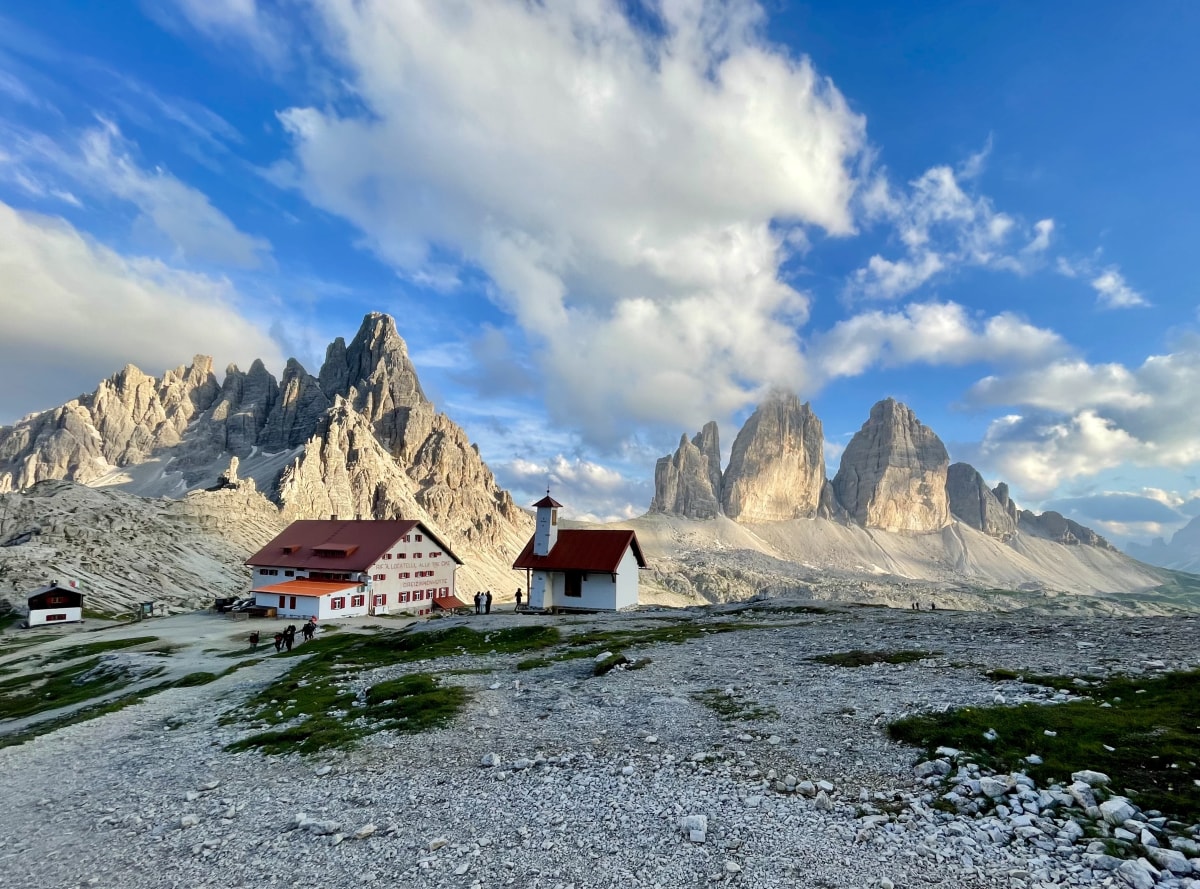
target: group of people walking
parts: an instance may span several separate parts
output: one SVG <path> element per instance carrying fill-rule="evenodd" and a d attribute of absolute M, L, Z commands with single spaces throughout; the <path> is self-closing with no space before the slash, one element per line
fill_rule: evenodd
<path fill-rule="evenodd" d="M 274 644 L 276 652 L 291 651 L 294 643 L 297 630 L 296 625 L 288 625 L 285 629 L 274 634 Z M 299 630 L 303 637 L 304 641 L 311 641 L 315 636 L 317 621 L 316 617 L 311 617 Z M 249 641 L 251 649 L 257 649 L 261 636 L 257 630 L 250 633 Z"/>

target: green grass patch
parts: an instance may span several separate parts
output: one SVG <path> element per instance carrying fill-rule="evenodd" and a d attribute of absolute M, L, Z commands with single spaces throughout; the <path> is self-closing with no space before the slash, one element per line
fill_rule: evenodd
<path fill-rule="evenodd" d="M 171 683 L 151 687 L 120 697 L 104 703 L 82 708 L 66 716 L 41 722 L 23 731 L 0 736 L 0 749 L 19 745 L 40 736 L 48 734 L 68 726 L 92 720 L 111 713 L 117 712 L 140 702 L 150 696 L 171 687 Z"/>
<path fill-rule="evenodd" d="M 780 715 L 775 708 L 754 703 L 736 695 L 728 695 L 722 690 L 714 688 L 692 694 L 691 697 L 716 714 L 723 722 L 735 722 L 777 719 Z"/>
<path fill-rule="evenodd" d="M 1200 716 L 1200 670 L 1146 678 L 1114 677 L 1086 690 L 1090 700 L 1057 704 L 966 708 L 944 714 L 914 716 L 891 724 L 888 732 L 893 738 L 925 749 L 930 755 L 941 744 L 969 752 L 978 762 L 1000 771 L 1023 769 L 1042 786 L 1069 781 L 1071 773 L 1088 767 L 1109 774 L 1114 791 L 1127 795 L 1144 809 L 1157 809 L 1175 818 L 1193 823 L 1200 820 Z M 1034 767 L 1023 761 L 1029 753 L 1042 756 L 1044 763 Z M 991 728 L 998 738 L 990 743 L 983 735 Z"/>
<path fill-rule="evenodd" d="M 384 665 L 472 655 L 517 652 L 557 645 L 561 637 L 555 627 L 537 626 L 478 632 L 461 626 L 435 631 L 384 632 L 372 635 L 350 634 L 320 638 L 277 656 L 303 658 L 287 674 L 252 697 L 243 710 L 222 716 L 223 724 L 246 720 L 283 727 L 254 735 L 233 744 L 230 750 L 257 749 L 270 753 L 293 751 L 312 753 L 323 749 L 351 747 L 360 737 L 385 729 L 419 731 L 448 719 L 466 701 L 467 691 L 457 686 L 442 686 L 427 673 L 379 683 L 368 690 L 365 701 L 358 701 L 342 680 L 347 676 Z"/>
<path fill-rule="evenodd" d="M 662 644 L 680 644 L 710 635 L 750 629 L 766 629 L 768 625 L 748 623 L 697 624 L 680 622 L 669 626 L 628 630 L 594 631 L 577 633 L 568 637 L 564 646 L 549 655 L 519 661 L 516 665 L 516 670 L 525 671 L 547 667 L 560 662 L 579 659 L 593 659 L 606 651 L 614 651 L 628 647 Z"/>
<path fill-rule="evenodd" d="M 103 696 L 118 690 L 147 675 L 132 677 L 125 671 L 114 669 L 98 669 L 102 661 L 97 657 L 69 667 L 40 673 L 34 677 L 23 677 L 13 680 L 6 680 L 0 688 L 0 719 L 20 719 Z"/>
<path fill-rule="evenodd" d="M 173 683 L 173 687 L 186 688 L 195 687 L 205 685 L 214 681 L 218 678 L 217 674 L 204 671 L 197 671 L 186 675 Z"/>
<path fill-rule="evenodd" d="M 95 656 L 103 653 L 159 642 L 159 637 L 153 636 L 141 636 L 122 639 L 111 639 L 71 646 L 47 654 L 42 660 L 44 664 L 54 663 Z"/>
<path fill-rule="evenodd" d="M 9 611 L 4 613 L 0 614 L 0 632 L 3 632 L 18 623 L 23 619 L 23 615 L 19 612 L 15 611 Z"/>
<path fill-rule="evenodd" d="M 853 668 L 883 663 L 892 664 L 909 663 L 940 656 L 942 652 L 914 650 L 874 651 L 852 650 L 850 651 L 814 656 L 808 660 L 828 665 Z"/>

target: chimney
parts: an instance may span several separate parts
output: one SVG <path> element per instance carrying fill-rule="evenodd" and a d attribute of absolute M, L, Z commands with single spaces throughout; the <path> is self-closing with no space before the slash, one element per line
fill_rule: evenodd
<path fill-rule="evenodd" d="M 360 513 L 356 513 L 355 516 L 355 520 L 357 521 L 361 521 L 362 519 L 362 514 Z"/>
<path fill-rule="evenodd" d="M 330 520 L 332 521 L 336 521 L 338 519 L 338 515 L 336 514 L 331 514 L 330 516 Z"/>

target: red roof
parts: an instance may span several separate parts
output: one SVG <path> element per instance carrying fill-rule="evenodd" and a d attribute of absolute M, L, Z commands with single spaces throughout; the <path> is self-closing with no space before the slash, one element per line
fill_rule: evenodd
<path fill-rule="evenodd" d="M 283 595 L 306 596 L 314 596 L 318 597 L 344 591 L 358 589 L 358 584 L 345 581 L 323 581 L 303 579 L 297 579 L 252 589 L 251 592 Z"/>
<path fill-rule="evenodd" d="M 634 530 L 579 529 L 575 530 L 560 530 L 554 545 L 547 556 L 537 556 L 533 554 L 534 538 L 530 539 L 512 566 L 516 569 L 563 571 L 567 570 L 615 573 L 627 549 L 632 546 L 638 566 L 645 569 L 646 563 Z"/>
<path fill-rule="evenodd" d="M 433 599 L 433 605 L 441 610 L 452 611 L 461 608 L 469 607 L 455 596 L 448 596 Z"/>
<path fill-rule="evenodd" d="M 255 566 L 337 571 L 364 571 L 397 545 L 403 536 L 413 531 L 423 534 L 442 551 L 460 565 L 462 561 L 422 523 L 414 520 L 297 520 L 246 561 L 246 565 Z"/>
<path fill-rule="evenodd" d="M 559 508 L 563 505 L 552 499 L 548 493 L 546 496 L 534 504 L 532 505 L 536 508 L 548 507 Z"/>

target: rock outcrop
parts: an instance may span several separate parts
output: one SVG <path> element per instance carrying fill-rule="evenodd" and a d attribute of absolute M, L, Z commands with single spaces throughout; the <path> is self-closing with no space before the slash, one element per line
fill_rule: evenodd
<path fill-rule="evenodd" d="M 1109 550 L 1116 550 L 1105 538 L 1088 528 L 1053 511 L 1036 514 L 1028 510 L 1021 510 L 1019 514 L 1019 525 L 1022 531 L 1035 534 L 1065 545 L 1084 545 Z"/>
<path fill-rule="evenodd" d="M 823 430 L 809 403 L 801 403 L 795 394 L 779 392 L 774 394 L 758 407 L 739 432 L 732 449 L 730 462 L 723 476 L 723 510 L 729 518 L 746 523 L 770 522 L 817 516 L 826 479 L 823 449 Z"/>
<path fill-rule="evenodd" d="M 1010 518 L 1015 526 L 1018 520 L 1018 510 L 1015 502 L 1011 499 L 1008 485 L 1004 482 L 999 482 L 996 487 L 992 489 L 992 493 Z"/>
<path fill-rule="evenodd" d="M 925 533 L 939 530 L 949 524 L 950 514 L 946 485 L 949 460 L 944 445 L 932 430 L 922 424 L 908 407 L 889 398 L 874 405 L 870 417 L 843 452 L 840 468 L 832 483 L 837 498 L 853 520 L 864 527 L 892 531 Z"/>
<path fill-rule="evenodd" d="M 946 485 L 950 511 L 955 518 L 995 538 L 1006 541 L 1011 540 L 1016 534 L 1015 506 L 1007 497 L 1007 486 L 1002 484 L 1007 502 L 1003 504 L 994 492 L 987 486 L 981 474 L 967 463 L 956 463 L 949 466 Z M 1013 506 L 1014 513 L 1010 514 L 1007 504 Z"/>
<path fill-rule="evenodd" d="M 719 462 L 719 451 L 712 455 L 716 444 L 716 423 L 709 423 L 691 442 L 684 433 L 675 454 L 658 459 L 655 469 L 655 494 L 650 507 L 651 512 L 682 516 L 694 519 L 712 519 L 721 513 L 719 495 L 721 474 Z M 705 440 L 705 434 L 711 427 L 711 442 Z M 714 483 L 713 458 L 718 464 L 715 468 L 716 489 Z"/>

